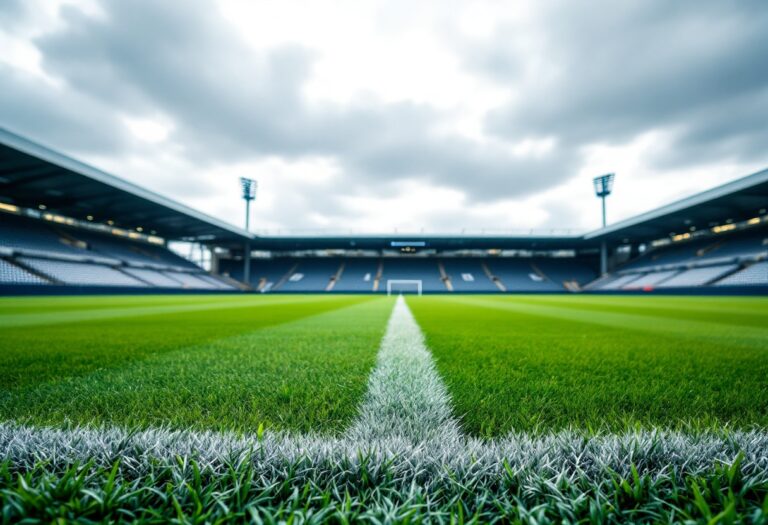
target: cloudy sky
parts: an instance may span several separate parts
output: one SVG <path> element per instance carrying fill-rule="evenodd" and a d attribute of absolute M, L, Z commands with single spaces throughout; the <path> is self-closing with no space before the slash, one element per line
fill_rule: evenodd
<path fill-rule="evenodd" d="M 768 167 L 768 3 L 764 0 L 637 0 L 596 2 L 592 0 L 440 1 L 148 0 L 66 1 L 1 0 L 0 15 L 0 125 L 235 224 L 243 224 L 237 177 L 258 178 L 261 187 L 252 222 L 260 229 L 353 229 L 361 231 L 453 231 L 462 229 L 595 228 L 599 222 L 598 204 L 591 190 L 591 177 L 610 171 L 618 173 L 608 219 L 614 221 Z"/>

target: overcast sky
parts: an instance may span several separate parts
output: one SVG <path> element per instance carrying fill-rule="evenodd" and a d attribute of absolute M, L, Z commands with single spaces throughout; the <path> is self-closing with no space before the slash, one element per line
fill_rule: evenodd
<path fill-rule="evenodd" d="M 122 177 L 240 226 L 244 219 L 237 178 L 249 175 L 261 184 L 252 222 L 256 228 L 354 229 L 361 231 L 451 231 L 463 229 L 592 228 L 599 225 L 599 206 L 590 186 L 593 175 L 617 172 L 615 191 L 608 204 L 611 222 L 768 167 L 768 3 L 764 0 L 643 0 L 631 1 L 519 0 L 514 2 L 453 0 L 426 1 L 158 0 L 65 1 L 1 0 L 0 5 L 0 125 Z"/>

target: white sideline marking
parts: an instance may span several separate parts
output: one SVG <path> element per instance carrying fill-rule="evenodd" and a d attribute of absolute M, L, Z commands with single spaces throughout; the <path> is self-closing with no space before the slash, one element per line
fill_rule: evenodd
<path fill-rule="evenodd" d="M 400 438 L 415 442 L 426 442 L 434 439 L 453 441 L 461 437 L 458 422 L 452 417 L 449 394 L 436 369 L 430 353 L 425 344 L 423 335 L 403 297 L 399 296 L 393 309 L 378 355 L 377 364 L 369 379 L 368 389 L 357 419 L 347 434 L 352 441 L 364 442 L 390 438 Z"/>

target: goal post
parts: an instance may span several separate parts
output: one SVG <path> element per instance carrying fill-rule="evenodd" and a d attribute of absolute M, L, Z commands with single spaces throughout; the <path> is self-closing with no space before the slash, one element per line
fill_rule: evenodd
<path fill-rule="evenodd" d="M 422 294 L 422 280 L 407 280 L 391 279 L 387 281 L 387 294 L 389 297 L 393 293 L 399 294 L 406 293 L 417 293 L 420 297 Z"/>

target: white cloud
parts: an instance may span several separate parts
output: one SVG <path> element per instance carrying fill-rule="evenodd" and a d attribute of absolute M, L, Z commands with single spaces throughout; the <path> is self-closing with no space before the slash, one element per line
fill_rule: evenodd
<path fill-rule="evenodd" d="M 557 0 L 513 2 L 341 0 L 332 4 L 307 1 L 195 0 L 163 3 L 106 1 L 37 1 L 0 9 L 0 79 L 7 95 L 0 102 L 0 124 L 235 224 L 243 223 L 238 176 L 258 178 L 261 188 L 253 215 L 256 228 L 334 228 L 376 231 L 454 231 L 464 229 L 593 228 L 599 224 L 598 203 L 592 192 L 591 177 L 608 171 L 617 173 L 616 188 L 609 202 L 609 220 L 615 221 L 760 169 L 768 162 L 765 149 L 768 76 L 757 61 L 766 41 L 760 22 L 768 19 L 765 2 L 747 1 L 733 7 L 705 0 L 695 12 L 674 7 L 661 0 L 609 5 L 596 12 L 592 3 Z"/>

